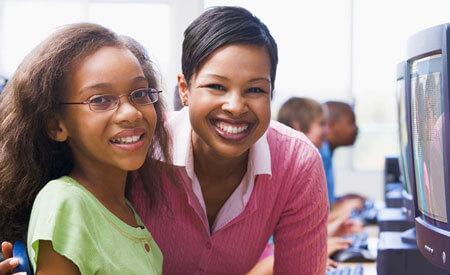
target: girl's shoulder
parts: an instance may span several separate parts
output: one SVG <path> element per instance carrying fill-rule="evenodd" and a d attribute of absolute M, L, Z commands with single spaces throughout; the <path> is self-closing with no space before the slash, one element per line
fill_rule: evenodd
<path fill-rule="evenodd" d="M 38 198 L 43 196 L 52 198 L 56 199 L 58 198 L 73 197 L 84 196 L 83 188 L 80 184 L 70 177 L 64 176 L 50 181 L 39 191 Z"/>
<path fill-rule="evenodd" d="M 33 208 L 37 208 L 42 207 L 49 209 L 54 208 L 52 209 L 66 208 L 69 206 L 79 208 L 85 207 L 90 200 L 89 195 L 85 189 L 81 185 L 71 178 L 67 176 L 62 177 L 49 182 L 41 189 L 36 198 L 34 203 Z"/>

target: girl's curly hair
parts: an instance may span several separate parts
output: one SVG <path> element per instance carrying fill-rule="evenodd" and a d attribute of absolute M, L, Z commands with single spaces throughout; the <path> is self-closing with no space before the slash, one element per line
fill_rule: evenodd
<path fill-rule="evenodd" d="M 48 137 L 46 128 L 48 120 L 59 111 L 62 94 L 66 85 L 66 76 L 70 74 L 73 64 L 103 47 L 108 46 L 120 47 L 129 49 L 139 61 L 151 88 L 158 88 L 159 84 L 155 69 L 146 52 L 141 45 L 129 37 L 119 36 L 110 30 L 97 24 L 79 23 L 64 26 L 42 42 L 27 55 L 7 84 L 0 98 L 0 235 L 0 239 L 12 241 L 19 239 L 26 239 L 27 228 L 33 202 L 37 194 L 48 181 L 70 173 L 73 167 L 71 150 L 66 142 L 57 142 Z M 152 174 L 139 171 L 149 196 L 158 198 L 162 194 L 162 187 L 159 182 L 162 171 L 158 162 L 152 158 L 152 154 L 163 155 L 167 161 L 171 159 L 169 150 L 171 142 L 163 121 L 164 104 L 161 99 L 154 104 L 157 116 L 157 123 L 153 140 L 146 163 L 146 168 L 153 165 Z"/>

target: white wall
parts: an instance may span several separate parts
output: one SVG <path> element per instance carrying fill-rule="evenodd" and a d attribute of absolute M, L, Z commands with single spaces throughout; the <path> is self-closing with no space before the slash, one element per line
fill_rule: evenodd
<path fill-rule="evenodd" d="M 350 193 L 354 193 L 362 195 L 373 200 L 384 200 L 384 175 L 382 172 L 366 171 L 357 171 L 349 169 L 335 169 L 335 180 L 336 184 L 335 189 L 335 194 L 338 196 L 344 195 Z"/>

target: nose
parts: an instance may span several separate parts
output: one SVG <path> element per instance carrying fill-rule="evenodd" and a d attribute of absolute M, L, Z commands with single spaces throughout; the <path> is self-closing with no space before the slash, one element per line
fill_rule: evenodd
<path fill-rule="evenodd" d="M 143 116 L 142 112 L 134 105 L 129 101 L 128 97 L 124 96 L 125 97 L 120 97 L 119 104 L 116 110 L 116 113 L 115 118 L 118 124 L 119 123 L 134 123 L 141 120 Z"/>
<path fill-rule="evenodd" d="M 222 105 L 222 110 L 236 117 L 248 111 L 247 99 L 242 95 L 240 91 L 230 91 L 226 96 Z"/>

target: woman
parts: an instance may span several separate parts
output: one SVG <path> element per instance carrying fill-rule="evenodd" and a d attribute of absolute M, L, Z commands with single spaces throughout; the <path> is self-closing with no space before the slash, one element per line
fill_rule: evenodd
<path fill-rule="evenodd" d="M 186 29 L 183 45 L 182 65 L 183 73 L 177 77 L 181 99 L 186 108 L 168 118 L 168 125 L 172 130 L 174 140 L 173 161 L 181 186 L 170 185 L 163 178 L 169 212 L 162 203 L 156 216 L 154 210 L 148 210 L 148 198 L 142 195 L 139 181 L 135 182 L 131 195 L 132 202 L 145 223 L 150 229 L 164 256 L 163 270 L 165 274 L 242 274 L 247 272 L 256 264 L 272 233 L 276 244 L 274 272 L 278 274 L 323 274 L 326 266 L 326 225 L 328 210 L 325 180 L 321 161 L 317 152 L 303 135 L 270 119 L 270 102 L 274 86 L 277 62 L 277 46 L 266 26 L 245 9 L 233 7 L 218 7 L 206 11 Z"/>

